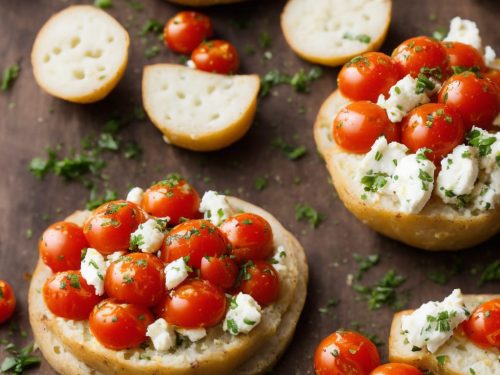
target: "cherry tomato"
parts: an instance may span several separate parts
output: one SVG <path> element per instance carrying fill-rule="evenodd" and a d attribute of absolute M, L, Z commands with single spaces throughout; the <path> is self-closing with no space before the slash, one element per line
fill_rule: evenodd
<path fill-rule="evenodd" d="M 95 288 L 87 283 L 81 275 L 80 271 L 64 271 L 52 275 L 46 280 L 42 291 L 45 302 L 50 311 L 57 316 L 68 319 L 79 320 L 84 320 L 88 319 L 90 313 L 96 304 L 103 299 L 95 294 Z"/>
<path fill-rule="evenodd" d="M 450 77 L 443 85 L 438 95 L 438 102 L 443 103 L 457 110 L 460 114 L 463 120 L 466 132 L 474 125 L 487 130 L 491 129 L 493 122 L 499 112 L 499 94 L 495 86 L 490 80 L 477 77 L 474 73 L 469 72 L 465 72 L 460 74 Z"/>
<path fill-rule="evenodd" d="M 238 261 L 242 262 L 250 260 L 267 259 L 271 256 L 274 250 L 273 237 L 272 229 L 269 223 L 262 217 L 258 215 L 250 213 L 243 213 L 231 217 L 227 219 L 221 224 L 220 229 L 227 237 L 232 246 L 232 253 Z"/>
<path fill-rule="evenodd" d="M 261 306 L 266 306 L 271 304 L 278 299 L 280 289 L 279 276 L 273 266 L 265 261 L 258 261 L 250 261 L 241 267 L 243 267 L 243 275 L 240 287 L 241 292 L 251 295 Z"/>
<path fill-rule="evenodd" d="M 371 147 L 378 137 L 384 135 L 388 142 L 396 141 L 400 141 L 400 128 L 395 124 L 390 122 L 387 116 L 386 111 L 377 105 L 368 101 L 359 101 L 350 104 L 340 110 L 333 122 L 333 136 L 336 143 L 346 151 L 354 153 L 365 153 L 369 151 Z"/>
<path fill-rule="evenodd" d="M 402 73 L 396 63 L 388 56 L 379 52 L 369 52 L 356 57 L 344 65 L 338 76 L 338 87 L 343 95 L 354 101 L 368 100 L 376 103 L 380 94 L 388 95 L 390 88 L 397 83 L 398 80 L 402 78 Z"/>
<path fill-rule="evenodd" d="M 173 52 L 185 54 L 190 54 L 203 41 L 209 38 L 213 35 L 213 27 L 210 18 L 203 14 L 193 11 L 182 11 L 170 19 L 165 26 L 163 33 L 165 43 Z"/>
<path fill-rule="evenodd" d="M 144 253 L 130 253 L 111 263 L 106 273 L 105 280 L 105 290 L 108 296 L 128 303 L 148 306 L 152 306 L 158 303 L 165 292 L 165 282 L 164 265 L 156 256 Z"/>
<path fill-rule="evenodd" d="M 200 217 L 199 208 L 200 198 L 196 190 L 184 180 L 177 175 L 171 174 L 166 179 L 155 184 L 145 191 L 142 202 L 142 207 L 147 213 L 156 217 L 170 217 L 170 224 L 176 225 L 180 222 L 182 218 L 187 219 L 194 219 Z"/>
<path fill-rule="evenodd" d="M 136 347 L 146 340 L 146 334 L 148 325 L 154 321 L 153 315 L 146 307 L 132 304 L 121 303 L 114 299 L 108 299 L 95 306 L 91 313 L 89 320 L 89 327 L 92 333 L 101 344 L 106 347 L 115 350 L 119 350 Z"/>
<path fill-rule="evenodd" d="M 0 324 L 4 323 L 11 318 L 15 309 L 16 305 L 16 299 L 12 287 L 6 281 L 0 280 Z"/>
<path fill-rule="evenodd" d="M 162 317 L 169 323 L 178 326 L 188 328 L 210 327 L 215 325 L 222 321 L 226 312 L 227 302 L 226 297 L 223 291 L 209 282 L 210 281 L 193 279 L 185 282 L 169 293 L 165 301 Z"/>
<path fill-rule="evenodd" d="M 497 92 L 500 92 L 500 70 L 492 69 L 486 73 L 484 74 L 484 78 L 490 80 L 495 86 L 497 90 Z"/>
<path fill-rule="evenodd" d="M 85 222 L 83 227 L 83 231 L 90 246 L 94 248 L 104 255 L 110 254 L 116 251 L 123 251 L 129 249 L 130 236 L 137 228 L 142 223 L 146 220 L 144 213 L 138 206 L 131 202 L 123 200 L 119 200 L 106 203 L 97 208 Z"/>
<path fill-rule="evenodd" d="M 463 122 L 458 112 L 452 108 L 442 103 L 428 103 L 414 109 L 403 119 L 402 126 L 402 143 L 406 145 L 412 152 L 416 152 L 419 148 L 427 148 L 432 151 L 425 155 L 431 160 L 438 164 L 441 159 L 449 153 L 457 146 L 463 142 L 465 135 L 465 130 Z"/>
<path fill-rule="evenodd" d="M 201 259 L 200 275 L 202 279 L 210 281 L 214 285 L 218 286 L 225 290 L 231 289 L 235 284 L 239 271 L 237 263 L 232 259 L 226 256 L 220 257 L 221 258 L 206 256 Z"/>
<path fill-rule="evenodd" d="M 465 333 L 469 339 L 479 346 L 484 347 L 493 347 L 500 348 L 500 299 L 495 299 L 484 303 L 475 309 L 468 320 L 462 324 Z"/>
<path fill-rule="evenodd" d="M 207 220 L 199 219 L 201 220 L 191 220 L 174 227 L 167 235 L 163 243 L 161 253 L 161 258 L 166 264 L 182 257 L 189 257 L 188 264 L 190 266 L 199 269 L 201 265 L 201 261 L 204 256 L 221 256 L 227 253 L 230 247 L 229 243 L 221 231 Z"/>
<path fill-rule="evenodd" d="M 47 265 L 55 272 L 80 269 L 81 257 L 82 250 L 89 246 L 84 234 L 83 229 L 74 223 L 61 221 L 53 224 L 45 230 L 39 242 L 39 250 L 42 261 Z"/>
<path fill-rule="evenodd" d="M 316 350 L 314 361 L 315 370 L 317 375 L 367 375 L 380 364 L 380 358 L 376 347 L 370 340 L 358 333 L 347 331 L 340 331 L 332 334 L 321 341 Z"/>
<path fill-rule="evenodd" d="M 444 47 L 437 40 L 424 36 L 419 36 L 407 40 L 398 46 L 393 52 L 392 57 L 400 67 L 405 75 L 409 74 L 416 79 L 422 68 L 435 69 L 444 76 L 448 71 L 448 57 Z"/>
<path fill-rule="evenodd" d="M 378 367 L 369 374 L 372 375 L 424 375 L 421 371 L 415 367 L 407 364 L 399 363 L 388 363 Z"/>
<path fill-rule="evenodd" d="M 212 41 L 203 42 L 192 52 L 191 59 L 194 63 L 197 69 L 209 72 L 223 74 L 232 74 L 238 72 L 240 61 L 238 53 L 234 46 L 229 42 L 222 40 L 210 40 Z"/>
<path fill-rule="evenodd" d="M 444 47 L 449 60 L 449 64 L 450 68 L 456 67 L 468 69 L 476 67 L 482 72 L 486 72 L 487 70 L 483 57 L 475 48 L 470 45 L 458 42 L 443 42 L 442 44 Z"/>

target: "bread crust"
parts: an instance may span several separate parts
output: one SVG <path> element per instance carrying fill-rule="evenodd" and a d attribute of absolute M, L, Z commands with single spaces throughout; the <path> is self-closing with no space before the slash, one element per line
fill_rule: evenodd
<path fill-rule="evenodd" d="M 241 2 L 246 1 L 244 0 L 166 0 L 169 1 L 169 2 L 187 6 L 198 7 L 214 6 L 215 5 L 229 4 Z"/>
<path fill-rule="evenodd" d="M 336 112 L 350 102 L 337 89 L 326 100 L 321 107 L 314 125 L 314 135 L 317 146 L 324 159 L 336 190 L 345 207 L 361 221 L 379 233 L 404 243 L 421 249 L 433 251 L 456 250 L 467 249 L 485 241 L 494 236 L 500 231 L 500 206 L 476 216 L 463 216 L 457 211 L 450 212 L 450 206 L 445 204 L 438 198 L 433 196 L 421 212 L 417 214 L 402 213 L 395 210 L 390 210 L 378 203 L 369 203 L 362 200 L 349 172 L 352 159 L 335 144 L 331 136 L 331 128 Z"/>
<path fill-rule="evenodd" d="M 183 374 L 226 374 L 249 375 L 263 373 L 273 365 L 283 353 L 292 337 L 305 301 L 308 275 L 308 269 L 303 249 L 296 239 L 270 214 L 258 207 L 233 197 L 228 197 L 231 205 L 260 215 L 270 222 L 274 232 L 276 245 L 284 245 L 287 252 L 286 264 L 289 268 L 284 276 L 278 301 L 270 307 L 265 309 L 261 323 L 247 335 L 240 335 L 235 338 L 223 333 L 219 327 L 208 330 L 209 339 L 220 338 L 230 343 L 208 353 L 193 353 L 191 349 L 182 349 L 188 354 L 169 363 L 173 357 L 148 349 L 147 355 L 152 357 L 151 361 L 138 360 L 137 354 L 142 350 L 113 351 L 103 347 L 91 336 L 86 323 L 74 323 L 54 316 L 48 311 L 39 290 L 52 271 L 40 260 L 33 275 L 29 293 L 29 306 L 30 320 L 36 340 L 49 363 L 61 374 L 166 374 L 170 375 Z M 58 346 L 65 359 L 61 362 L 61 355 L 54 352 L 54 346 Z M 67 220 L 74 220 L 73 214 Z M 86 329 L 77 328 L 79 324 Z M 80 224 L 82 215 L 80 211 Z"/>

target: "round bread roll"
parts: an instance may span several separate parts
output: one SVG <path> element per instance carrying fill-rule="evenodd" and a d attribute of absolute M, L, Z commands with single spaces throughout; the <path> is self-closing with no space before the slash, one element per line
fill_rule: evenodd
<path fill-rule="evenodd" d="M 52 16 L 43 26 L 37 35 L 33 47 L 31 57 L 34 75 L 37 82 L 45 91 L 54 96 L 71 102 L 82 103 L 90 103 L 103 99 L 116 85 L 124 74 L 128 60 L 129 36 L 126 30 L 112 17 L 104 11 L 95 7 L 87 5 L 78 5 L 69 7 Z"/>
<path fill-rule="evenodd" d="M 36 341 L 45 358 L 54 369 L 63 375 L 118 374 L 158 374 L 173 375 L 190 374 L 210 375 L 214 374 L 223 375 L 227 374 L 242 375 L 262 374 L 274 365 L 291 340 L 304 304 L 307 290 L 308 268 L 303 249 L 296 239 L 269 213 L 251 204 L 233 197 L 227 197 L 231 206 L 242 211 L 255 213 L 265 218 L 273 228 L 275 246 L 284 246 L 286 253 L 284 262 L 285 270 L 280 273 L 280 295 L 278 301 L 263 309 L 261 322 L 248 334 L 234 336 L 222 331 L 220 325 L 207 329 L 207 337 L 186 347 L 179 348 L 174 352 L 159 352 L 150 347 L 143 349 L 138 348 L 116 351 L 103 347 L 90 332 L 87 321 L 72 321 L 56 317 L 47 309 L 40 291 L 45 281 L 53 273 L 40 259 L 32 278 L 29 293 L 29 315 Z M 80 210 L 66 219 L 82 225 L 89 212 Z"/>

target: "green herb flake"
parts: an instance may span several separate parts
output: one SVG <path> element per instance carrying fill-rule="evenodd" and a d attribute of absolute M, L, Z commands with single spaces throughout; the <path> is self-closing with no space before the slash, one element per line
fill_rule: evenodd
<path fill-rule="evenodd" d="M 225 322 L 227 322 L 227 327 L 232 334 L 236 335 L 240 332 L 239 331 L 238 327 L 236 323 L 233 319 L 229 319 Z"/>
<path fill-rule="evenodd" d="M 357 280 L 362 280 L 363 277 L 365 273 L 366 272 L 370 269 L 375 266 L 380 262 L 380 258 L 379 254 L 371 254 L 366 257 L 363 257 L 357 254 L 353 254 L 354 259 L 358 265 L 358 271 L 355 276 Z"/>
<path fill-rule="evenodd" d="M 347 32 L 343 35 L 343 39 L 354 41 L 359 41 L 359 42 L 367 44 L 371 42 L 371 38 L 370 36 L 366 34 L 362 34 L 354 35 L 348 32 Z"/>
<path fill-rule="evenodd" d="M 388 176 L 387 174 L 382 172 L 378 172 L 374 173 L 373 172 L 367 175 L 366 175 L 361 178 L 361 184 L 364 185 L 364 191 L 369 192 L 376 192 L 382 188 L 387 184 L 387 180 Z"/>
<path fill-rule="evenodd" d="M 81 289 L 80 279 L 79 278 L 78 274 L 71 273 L 67 273 L 69 274 L 65 277 L 67 278 L 69 282 L 71 287 L 75 289 Z"/>
<path fill-rule="evenodd" d="M 479 280 L 478 284 L 481 286 L 488 282 L 499 281 L 500 281 L 500 259 L 497 259 L 486 267 L 482 273 Z"/>
<path fill-rule="evenodd" d="M 148 19 L 141 30 L 140 34 L 141 36 L 145 36 L 146 34 L 151 33 L 158 35 L 162 35 L 163 33 L 163 29 L 164 25 L 158 21 L 154 19 Z"/>
<path fill-rule="evenodd" d="M 13 64 L 4 69 L 2 79 L 1 86 L 0 86 L 2 91 L 6 91 L 10 89 L 15 81 L 19 75 L 21 69 L 19 64 Z"/>
<path fill-rule="evenodd" d="M 387 305 L 393 308 L 401 308 L 403 304 L 402 300 L 398 299 L 396 291 L 397 288 L 406 281 L 406 278 L 398 274 L 393 270 L 389 270 L 374 286 L 364 286 L 356 284 L 352 287 L 367 300 L 369 309 L 372 310 L 380 309 L 383 305 Z"/>
<path fill-rule="evenodd" d="M 294 161 L 299 159 L 305 155 L 306 155 L 307 151 L 307 150 L 304 145 L 303 147 L 302 145 L 296 146 L 286 143 L 282 138 L 278 137 L 272 143 L 272 145 L 276 148 L 281 150 L 290 160 Z"/>
<path fill-rule="evenodd" d="M 107 9 L 113 7 L 112 0 L 94 0 L 94 6 L 95 6 L 102 9 Z"/>
<path fill-rule="evenodd" d="M 324 220 L 324 215 L 318 212 L 313 208 L 305 204 L 299 204 L 295 206 L 295 215 L 297 221 L 307 220 L 313 228 L 317 228 Z"/>
<path fill-rule="evenodd" d="M 0 372 L 11 372 L 16 374 L 20 374 L 29 367 L 41 364 L 41 357 L 32 354 L 35 352 L 34 345 L 33 343 L 28 345 L 21 349 L 16 348 L 12 343 L 4 349 L 12 355 L 6 357 L 0 366 Z"/>
<path fill-rule="evenodd" d="M 272 40 L 270 36 L 267 32 L 264 31 L 259 34 L 259 43 L 262 48 L 267 49 L 265 48 L 270 48 L 272 43 Z"/>
<path fill-rule="evenodd" d="M 268 177 L 264 176 L 256 178 L 256 179 L 254 183 L 255 189 L 259 191 L 261 191 L 265 189 L 268 185 Z"/>
<path fill-rule="evenodd" d="M 160 47 L 158 46 L 151 46 L 146 49 L 144 54 L 147 59 L 151 59 L 157 56 L 160 52 Z"/>

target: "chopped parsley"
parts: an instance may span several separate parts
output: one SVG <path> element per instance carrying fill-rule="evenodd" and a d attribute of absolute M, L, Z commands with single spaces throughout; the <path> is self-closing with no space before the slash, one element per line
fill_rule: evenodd
<path fill-rule="evenodd" d="M 448 33 L 448 29 L 445 27 L 439 27 L 439 28 L 435 30 L 432 34 L 432 37 L 440 41 L 444 40 Z"/>
<path fill-rule="evenodd" d="M 144 54 L 145 54 L 146 59 L 151 59 L 157 56 L 160 52 L 160 47 L 158 46 L 151 46 L 146 49 Z"/>
<path fill-rule="evenodd" d="M 305 155 L 307 153 L 307 149 L 302 145 L 297 146 L 291 145 L 287 143 L 280 137 L 277 137 L 272 143 L 272 145 L 276 148 L 281 150 L 289 159 L 294 161 L 295 160 L 299 159 Z"/>
<path fill-rule="evenodd" d="M 267 32 L 264 31 L 259 34 L 259 43 L 262 48 L 270 48 L 272 43 L 272 40 L 270 36 Z"/>
<path fill-rule="evenodd" d="M 480 68 L 477 66 L 470 67 L 464 66 L 451 66 L 451 68 L 453 72 L 454 75 L 460 74 L 466 72 L 471 72 L 475 74 L 476 76 L 480 76 Z"/>
<path fill-rule="evenodd" d="M 268 177 L 264 176 L 260 177 L 258 177 L 255 181 L 254 185 L 256 190 L 261 191 L 265 189 L 268 185 Z"/>
<path fill-rule="evenodd" d="M 230 332 L 235 335 L 236 335 L 240 332 L 239 331 L 238 327 L 236 323 L 233 319 L 229 319 L 225 322 L 227 322 L 227 327 Z"/>
<path fill-rule="evenodd" d="M 424 74 L 420 72 L 417 78 L 415 92 L 416 94 L 420 94 L 424 93 L 424 91 L 428 90 L 432 90 L 435 88 L 435 84 Z"/>
<path fill-rule="evenodd" d="M 158 21 L 154 19 L 151 19 L 147 20 L 142 29 L 140 33 L 141 36 L 144 36 L 148 34 L 148 33 L 152 33 L 158 35 L 162 35 L 163 33 L 163 29 L 164 25 Z"/>
<path fill-rule="evenodd" d="M 321 314 L 325 314 L 329 313 L 332 308 L 337 306 L 338 305 L 340 301 L 337 299 L 332 299 L 334 298 L 330 299 L 329 299 L 326 304 L 322 307 L 318 308 L 318 310 Z"/>
<path fill-rule="evenodd" d="M 354 35 L 348 32 L 347 32 L 343 35 L 343 39 L 354 41 L 358 41 L 362 43 L 366 43 L 367 44 L 371 42 L 371 38 L 370 36 L 366 34 L 362 34 Z"/>
<path fill-rule="evenodd" d="M 135 249 L 139 248 L 139 246 L 144 245 L 145 242 L 142 234 L 134 234 L 131 236 L 130 243 L 130 249 L 134 250 Z"/>
<path fill-rule="evenodd" d="M 467 134 L 466 139 L 469 145 L 476 147 L 479 151 L 479 155 L 482 157 L 489 155 L 492 152 L 491 145 L 496 142 L 496 136 L 489 136 L 489 134 L 483 134 L 480 130 L 474 129 Z"/>
<path fill-rule="evenodd" d="M 2 79 L 1 86 L 0 86 L 2 91 L 6 91 L 10 89 L 15 81 L 19 75 L 21 69 L 19 65 L 20 64 L 13 64 L 4 69 Z"/>
<path fill-rule="evenodd" d="M 116 191 L 110 189 L 106 189 L 104 194 L 99 196 L 97 195 L 96 190 L 95 188 L 92 188 L 90 192 L 90 197 L 86 204 L 86 208 L 89 210 L 93 210 L 98 207 L 107 202 L 111 201 L 116 200 L 118 196 Z"/>
<path fill-rule="evenodd" d="M 373 286 L 354 285 L 354 289 L 359 293 L 367 300 L 369 309 L 372 310 L 380 309 L 383 305 L 387 305 L 393 308 L 401 308 L 404 304 L 402 300 L 398 299 L 396 291 L 397 288 L 406 281 L 406 278 L 397 274 L 394 270 L 390 270 Z"/>
<path fill-rule="evenodd" d="M 0 370 L 2 373 L 7 372 L 11 372 L 17 374 L 21 374 L 26 368 L 37 365 L 41 364 L 41 358 L 33 354 L 35 350 L 34 347 L 34 343 L 28 345 L 21 349 L 18 349 L 14 344 L 10 343 L 4 349 L 12 355 L 6 357 L 0 366 Z"/>
<path fill-rule="evenodd" d="M 347 63 L 346 66 L 349 67 L 355 64 L 361 63 L 365 65 L 365 66 L 369 66 L 370 65 L 370 61 L 366 57 L 362 56 L 356 56 Z"/>
<path fill-rule="evenodd" d="M 307 220 L 313 228 L 317 228 L 324 220 L 324 215 L 318 212 L 313 208 L 305 204 L 299 204 L 295 206 L 295 216 L 298 221 Z"/>
<path fill-rule="evenodd" d="M 321 77 L 323 71 L 318 67 L 313 67 L 307 73 L 302 69 L 293 75 L 282 73 L 275 69 L 268 72 L 261 79 L 261 85 L 260 96 L 264 97 L 268 95 L 273 87 L 284 84 L 291 85 L 297 92 L 306 93 L 310 91 L 310 84 Z"/>
<path fill-rule="evenodd" d="M 243 322 L 246 324 L 251 326 L 256 324 L 256 321 L 253 321 L 249 319 L 245 318 L 244 318 Z"/>
<path fill-rule="evenodd" d="M 365 272 L 367 271 L 376 265 L 380 262 L 380 256 L 377 254 L 371 254 L 364 258 L 361 256 L 357 254 L 353 254 L 354 259 L 358 265 L 358 271 L 355 276 L 357 280 L 361 280 L 363 277 Z"/>
<path fill-rule="evenodd" d="M 481 285 L 485 284 L 487 282 L 496 281 L 500 281 L 500 259 L 497 259 L 486 267 L 480 277 L 478 284 Z"/>
<path fill-rule="evenodd" d="M 374 172 L 370 173 L 370 174 L 363 176 L 361 180 L 361 184 L 364 185 L 364 191 L 369 192 L 376 192 L 387 184 L 387 182 L 388 174 L 381 172 L 372 173 Z"/>
<path fill-rule="evenodd" d="M 94 0 L 94 6 L 95 6 L 102 9 L 107 9 L 113 6 L 112 1 L 113 0 Z"/>
<path fill-rule="evenodd" d="M 133 141 L 126 143 L 126 144 L 124 148 L 123 155 L 128 159 L 135 159 L 139 157 L 142 153 L 142 149 L 138 143 L 134 141 Z"/>
<path fill-rule="evenodd" d="M 438 365 L 442 366 L 445 365 L 446 361 L 448 360 L 448 356 L 446 355 L 439 355 L 441 356 L 436 356 L 436 358 Z"/>
<path fill-rule="evenodd" d="M 72 288 L 79 289 L 81 288 L 81 286 L 78 274 L 70 273 L 66 276 L 66 277 L 70 283 L 70 285 Z"/>
<path fill-rule="evenodd" d="M 433 182 L 433 177 L 428 173 L 425 171 L 421 169 L 419 169 L 419 174 L 418 176 L 422 183 L 422 189 L 425 191 L 427 191 L 429 187 L 428 185 Z"/>

